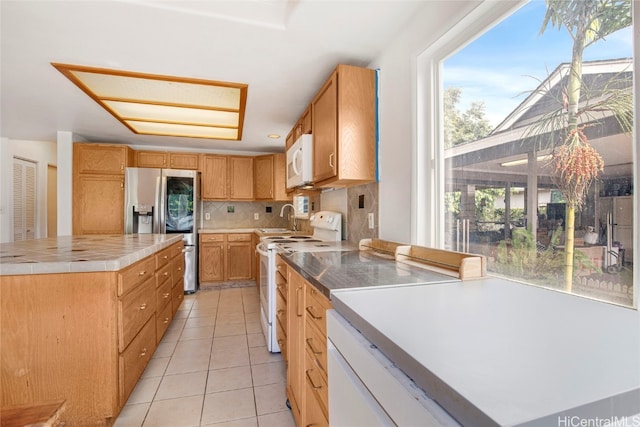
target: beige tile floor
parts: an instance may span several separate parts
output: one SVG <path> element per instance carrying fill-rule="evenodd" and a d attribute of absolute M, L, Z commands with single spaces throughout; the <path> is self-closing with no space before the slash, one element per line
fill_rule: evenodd
<path fill-rule="evenodd" d="M 185 298 L 167 332 L 115 423 L 115 427 L 149 427 L 236 426 L 282 427 L 295 426 L 291 412 L 287 409 L 285 391 L 286 369 L 280 354 L 272 354 L 267 351 L 260 324 L 259 296 L 254 283 L 253 286 L 202 290 Z"/>

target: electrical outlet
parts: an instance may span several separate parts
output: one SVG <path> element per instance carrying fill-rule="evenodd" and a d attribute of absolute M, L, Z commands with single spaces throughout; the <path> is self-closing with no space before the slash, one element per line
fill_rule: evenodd
<path fill-rule="evenodd" d="M 374 213 L 368 213 L 368 227 L 369 229 L 373 229 L 374 227 Z"/>
<path fill-rule="evenodd" d="M 205 213 L 205 220 L 210 220 L 211 216 L 209 212 Z"/>
<path fill-rule="evenodd" d="M 259 220 L 259 213 L 254 213 L 254 220 Z"/>

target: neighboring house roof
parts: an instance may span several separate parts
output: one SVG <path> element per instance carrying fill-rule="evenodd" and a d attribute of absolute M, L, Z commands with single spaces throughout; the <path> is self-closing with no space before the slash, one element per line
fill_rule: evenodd
<path fill-rule="evenodd" d="M 536 119 L 541 115 L 557 110 L 562 104 L 564 87 L 566 88 L 571 63 L 561 63 L 530 95 L 491 132 L 492 135 L 508 130 L 526 126 Z M 581 93 L 581 103 L 587 96 L 592 99 L 612 89 L 632 88 L 633 66 L 632 58 L 591 61 L 584 61 L 582 67 L 582 73 L 583 89 Z M 618 76 L 614 85 L 609 84 L 616 75 Z"/>

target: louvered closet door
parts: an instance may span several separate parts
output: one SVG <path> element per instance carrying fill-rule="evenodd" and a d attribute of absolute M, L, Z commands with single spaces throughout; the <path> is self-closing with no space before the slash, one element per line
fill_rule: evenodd
<path fill-rule="evenodd" d="M 13 219 L 14 241 L 34 239 L 36 234 L 36 164 L 32 162 L 20 159 L 14 158 L 13 169 Z"/>

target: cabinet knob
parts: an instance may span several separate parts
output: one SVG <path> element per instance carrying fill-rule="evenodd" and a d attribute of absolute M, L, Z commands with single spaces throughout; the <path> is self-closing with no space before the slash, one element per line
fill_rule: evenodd
<path fill-rule="evenodd" d="M 146 274 L 146 271 L 141 271 L 139 274 L 139 276 L 142 276 Z"/>
<path fill-rule="evenodd" d="M 164 293 L 163 296 L 165 299 L 169 297 L 170 293 Z"/>
<path fill-rule="evenodd" d="M 164 276 L 168 276 L 169 274 L 169 272 L 164 272 Z"/>
<path fill-rule="evenodd" d="M 147 307 L 147 303 L 142 303 L 139 307 L 140 310 L 145 310 Z"/>
<path fill-rule="evenodd" d="M 147 348 L 143 348 L 139 356 L 140 358 L 144 357 L 147 353 Z"/>
<path fill-rule="evenodd" d="M 165 324 L 169 323 L 169 317 L 165 317 L 163 320 L 164 325 Z"/>

